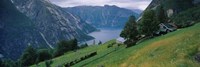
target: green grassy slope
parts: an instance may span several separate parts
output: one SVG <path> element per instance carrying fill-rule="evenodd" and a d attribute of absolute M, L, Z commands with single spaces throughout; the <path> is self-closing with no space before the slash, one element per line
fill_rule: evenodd
<path fill-rule="evenodd" d="M 113 67 L 196 67 L 200 65 L 200 63 L 196 62 L 193 58 L 193 57 L 196 53 L 200 51 L 200 24 L 197 24 L 191 27 L 179 30 L 176 31 L 163 36 L 157 37 L 149 40 L 143 41 L 145 42 L 140 43 L 135 46 L 128 48 L 122 48 L 114 52 L 99 59 L 94 60 L 86 65 L 83 66 L 86 67 L 94 67 L 98 66 Z M 89 59 L 88 59 L 73 66 L 75 67 L 79 67 L 86 63 L 90 60 L 95 59 L 94 57 Z"/>
<path fill-rule="evenodd" d="M 53 64 L 50 66 L 54 67 L 58 66 L 63 65 L 63 64 L 76 59 L 89 53 L 95 51 L 97 51 L 97 55 L 88 59 L 85 60 L 78 63 L 71 67 L 96 67 L 100 66 L 109 67 L 195 67 L 200 66 L 200 63 L 194 60 L 193 56 L 197 53 L 200 52 L 200 24 L 198 24 L 194 25 L 194 26 L 178 30 L 162 36 L 156 37 L 152 39 L 146 40 L 134 46 L 126 49 L 124 45 L 120 46 L 117 46 L 116 44 L 112 47 L 111 48 L 107 48 L 107 46 L 115 42 L 115 40 L 110 41 L 102 45 L 91 46 L 77 51 L 78 52 L 69 52 L 62 56 L 57 58 L 53 59 Z M 43 62 L 38 64 L 41 67 L 45 67 L 45 63 Z M 31 67 L 35 67 L 35 64 L 34 66 Z"/>
<path fill-rule="evenodd" d="M 76 60 L 80 60 L 80 58 L 85 56 L 88 55 L 88 54 L 96 51 L 97 53 L 97 55 L 91 58 L 95 59 L 100 58 L 112 52 L 113 52 L 119 48 L 121 48 L 116 46 L 117 45 L 113 45 L 113 47 L 109 48 L 106 47 L 111 44 L 117 42 L 114 40 L 110 40 L 112 41 L 109 41 L 106 43 L 102 45 L 94 45 L 87 47 L 83 49 L 81 49 L 75 52 L 71 51 L 72 52 L 67 52 L 65 55 L 52 59 L 53 63 L 50 65 L 53 67 L 64 66 L 64 64 L 65 64 L 72 61 Z M 40 67 L 45 67 L 45 62 L 42 62 L 38 64 L 39 66 Z M 86 63 L 82 63 L 81 66 L 89 63 L 90 62 L 94 61 L 92 60 L 87 60 L 87 61 Z M 36 67 L 36 65 L 32 65 L 31 67 Z"/>

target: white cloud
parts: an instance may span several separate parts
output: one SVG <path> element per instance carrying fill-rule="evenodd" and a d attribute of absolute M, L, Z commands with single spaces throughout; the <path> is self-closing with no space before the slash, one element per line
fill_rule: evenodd
<path fill-rule="evenodd" d="M 80 6 L 85 5 L 96 6 L 111 5 L 116 5 L 123 8 L 134 9 L 139 9 L 143 10 L 149 5 L 152 0 L 50 0 L 51 2 L 62 7 L 69 7 Z"/>

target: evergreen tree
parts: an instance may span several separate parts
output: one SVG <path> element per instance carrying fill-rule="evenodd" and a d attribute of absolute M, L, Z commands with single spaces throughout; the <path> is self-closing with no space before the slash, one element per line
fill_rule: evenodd
<path fill-rule="evenodd" d="M 88 44 L 87 43 L 80 45 L 79 49 L 80 48 L 83 48 L 88 47 Z"/>
<path fill-rule="evenodd" d="M 5 60 L 1 60 L 0 63 L 0 67 L 20 67 L 18 66 L 17 66 L 16 62 L 12 60 L 8 59 L 3 59 Z"/>
<path fill-rule="evenodd" d="M 68 40 L 70 41 L 63 40 L 58 43 L 54 53 L 54 55 L 53 53 L 54 57 L 60 56 L 69 51 L 75 50 L 78 49 L 78 43 L 77 39 L 72 39 L 74 40 Z"/>
<path fill-rule="evenodd" d="M 4 67 L 3 63 L 0 57 L 0 67 Z"/>
<path fill-rule="evenodd" d="M 158 22 L 159 23 L 163 23 L 167 22 L 167 16 L 163 7 L 164 6 L 158 6 L 156 12 L 156 18 Z"/>
<path fill-rule="evenodd" d="M 130 16 L 129 19 L 126 24 L 123 30 L 120 35 L 122 37 L 126 39 L 126 42 L 124 42 L 128 45 L 135 44 L 137 40 L 138 31 L 137 28 L 137 24 L 135 20 L 135 17 L 134 16 Z"/>
<path fill-rule="evenodd" d="M 20 61 L 23 66 L 29 66 L 35 63 L 37 58 L 36 48 L 35 50 L 32 46 L 28 46 L 25 50 L 20 58 Z"/>
<path fill-rule="evenodd" d="M 98 45 L 101 45 L 102 43 L 103 42 L 99 41 Z"/>
<path fill-rule="evenodd" d="M 39 62 L 51 59 L 52 58 L 51 53 L 50 54 L 48 49 L 41 49 L 37 51 L 37 62 Z"/>
<path fill-rule="evenodd" d="M 70 50 L 72 46 L 70 46 L 68 41 L 63 40 L 61 41 L 57 44 L 57 46 L 53 55 L 55 56 L 53 57 L 57 57 L 62 55 L 66 52 Z"/>
<path fill-rule="evenodd" d="M 72 50 L 74 50 L 78 49 L 78 43 L 77 39 L 70 40 L 72 41 Z"/>
<path fill-rule="evenodd" d="M 156 18 L 155 12 L 152 10 L 148 10 L 146 11 L 145 11 L 142 17 L 141 22 L 139 22 L 139 30 L 141 34 L 143 34 L 147 36 L 152 36 L 154 32 L 156 32 L 159 28 L 159 23 Z"/>

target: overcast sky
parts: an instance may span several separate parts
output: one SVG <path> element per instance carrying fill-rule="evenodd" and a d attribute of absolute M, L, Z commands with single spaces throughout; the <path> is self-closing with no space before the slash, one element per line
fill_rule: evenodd
<path fill-rule="evenodd" d="M 80 6 L 84 5 L 93 6 L 97 6 L 112 5 L 116 5 L 123 8 L 134 9 L 138 9 L 143 10 L 149 5 L 152 0 L 50 0 L 51 2 L 62 7 L 69 7 Z"/>

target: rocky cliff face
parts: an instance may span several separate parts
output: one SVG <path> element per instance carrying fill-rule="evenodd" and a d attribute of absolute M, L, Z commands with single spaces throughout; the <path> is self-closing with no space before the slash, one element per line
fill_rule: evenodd
<path fill-rule="evenodd" d="M 200 1 L 200 0 L 153 0 L 147 8 L 146 10 L 152 9 L 156 9 L 156 7 L 162 5 L 163 6 L 165 10 L 168 15 L 168 17 L 170 17 L 179 13 L 193 7 L 199 5 Z"/>
<path fill-rule="evenodd" d="M 80 16 L 84 21 L 85 19 L 87 23 L 91 24 L 96 27 L 105 28 L 105 27 L 108 28 L 120 28 L 124 27 L 125 23 L 128 19 L 129 16 L 132 15 L 136 16 L 137 17 L 140 15 L 130 10 L 122 8 L 116 6 L 112 6 L 106 5 L 104 6 L 80 6 L 68 8 L 63 8 L 67 11 L 72 12 L 70 13 Z"/>
<path fill-rule="evenodd" d="M 85 21 L 78 17 L 70 13 L 63 10 L 59 7 L 50 3 L 48 0 L 3 0 L 0 4 L 0 54 L 4 56 L 6 58 L 10 58 L 15 60 L 18 59 L 21 54 L 26 47 L 28 45 L 32 45 L 35 47 L 39 47 L 54 48 L 54 47 L 58 41 L 63 40 L 68 40 L 76 38 L 80 41 L 88 40 L 94 38 L 86 34 L 96 30 L 95 28 L 85 22 Z"/>
<path fill-rule="evenodd" d="M 92 38 L 86 35 L 86 34 L 91 32 L 95 30 L 95 28 L 86 23 L 81 19 L 74 15 L 66 11 L 63 11 L 62 8 L 59 7 L 55 5 L 50 3 L 49 1 L 45 0 L 13 0 L 13 2 L 19 10 L 31 19 L 34 23 L 40 32 L 41 36 L 46 40 L 47 44 L 49 43 L 49 45 L 54 44 L 58 41 L 63 39 L 67 39 L 67 40 L 71 39 L 76 38 L 80 41 L 81 40 L 87 40 Z"/>
<path fill-rule="evenodd" d="M 40 46 L 35 44 L 41 43 L 39 44 L 45 43 L 40 35 L 34 26 L 35 26 L 31 20 L 23 14 L 17 10 L 13 4 L 8 0 L 2 0 L 0 3 L 0 53 L 1 57 L 7 58 L 16 59 L 20 56 L 24 48 L 29 44 L 34 44 L 34 46 Z"/>

